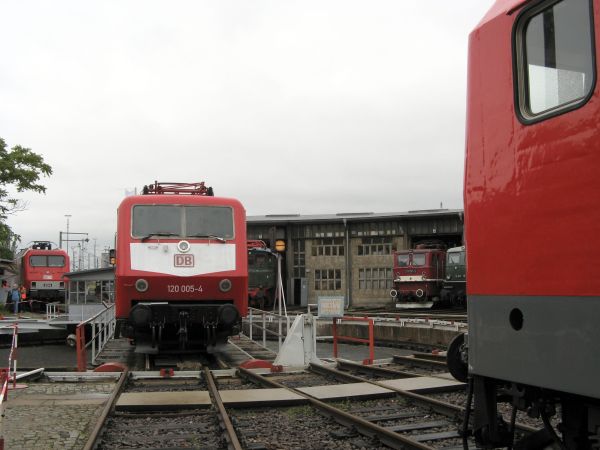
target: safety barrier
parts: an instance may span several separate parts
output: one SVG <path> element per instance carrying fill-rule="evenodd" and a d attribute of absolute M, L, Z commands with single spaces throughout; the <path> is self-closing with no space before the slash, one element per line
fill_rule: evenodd
<path fill-rule="evenodd" d="M 114 335 L 116 323 L 115 316 L 115 304 L 107 305 L 105 310 L 101 311 L 92 317 L 82 322 L 77 326 L 76 331 L 77 365 L 78 371 L 86 371 L 87 367 L 87 356 L 86 349 L 91 346 L 92 354 L 92 364 L 96 364 L 96 359 L 106 344 Z M 89 342 L 86 342 L 85 330 L 87 324 L 90 326 L 91 332 Z"/>
<path fill-rule="evenodd" d="M 6 402 L 8 394 L 9 384 L 12 378 L 13 388 L 16 388 L 17 374 L 16 376 L 17 368 L 17 359 L 18 337 L 18 324 L 14 324 L 5 328 L 13 327 L 13 332 L 11 348 L 9 354 L 7 368 L 0 368 L 0 382 L 1 388 L 0 395 L 0 422 L 5 417 L 5 412 Z M 4 450 L 4 437 L 3 434 L 0 438 L 0 450 Z M 0 423 L 0 430 L 3 430 L 2 424 Z M 12 376 L 10 373 L 12 365 Z"/>
<path fill-rule="evenodd" d="M 340 318 L 333 318 L 332 330 L 333 334 L 333 348 L 334 358 L 338 358 L 338 341 L 354 342 L 361 343 L 369 343 L 369 358 L 362 361 L 364 365 L 372 364 L 374 360 L 374 319 L 366 317 L 362 318 L 356 317 L 349 317 L 345 316 Z M 342 321 L 367 322 L 368 328 L 369 338 L 367 339 L 350 336 L 339 336 L 337 330 L 337 324 Z"/>

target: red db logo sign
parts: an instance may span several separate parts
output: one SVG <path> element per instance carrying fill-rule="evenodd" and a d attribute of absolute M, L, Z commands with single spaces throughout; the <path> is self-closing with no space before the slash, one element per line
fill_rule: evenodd
<path fill-rule="evenodd" d="M 174 257 L 174 266 L 177 267 L 194 267 L 194 255 L 184 254 L 175 254 Z"/>

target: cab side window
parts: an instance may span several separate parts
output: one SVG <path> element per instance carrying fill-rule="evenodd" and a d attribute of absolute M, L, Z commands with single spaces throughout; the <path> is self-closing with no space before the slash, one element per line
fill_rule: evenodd
<path fill-rule="evenodd" d="M 514 37 L 516 69 L 518 113 L 523 122 L 534 122 L 581 106 L 590 98 L 595 82 L 592 13 L 590 0 L 564 0 L 544 2 L 524 11 L 517 20 Z"/>

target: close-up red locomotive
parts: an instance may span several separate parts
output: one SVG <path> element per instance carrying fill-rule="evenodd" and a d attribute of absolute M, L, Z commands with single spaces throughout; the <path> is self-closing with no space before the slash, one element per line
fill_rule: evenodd
<path fill-rule="evenodd" d="M 597 82 L 597 63 L 600 44 L 600 1 L 581 0 L 543 1 L 498 0 L 470 35 L 467 108 L 465 187 L 465 235 L 467 254 L 468 338 L 461 337 L 450 346 L 449 362 L 455 373 L 469 381 L 470 393 L 474 395 L 473 432 L 481 448 L 513 446 L 515 414 L 508 424 L 498 413 L 498 403 L 509 403 L 514 410 L 523 410 L 542 419 L 546 427 L 518 444 L 522 448 L 558 448 L 581 449 L 597 448 L 600 437 L 600 276 L 598 223 L 600 219 L 600 127 L 600 95 Z M 575 243 L 560 241 L 559 232 L 575 237 Z M 553 415 L 561 425 L 553 427 Z"/>
<path fill-rule="evenodd" d="M 238 329 L 241 319 L 247 312 L 247 256 L 245 211 L 240 202 L 234 199 L 214 197 L 212 189 L 201 183 L 156 183 L 144 187 L 143 194 L 125 198 L 119 205 L 116 244 L 116 314 L 121 334 L 134 340 L 138 352 L 152 354 L 174 347 L 178 350 L 212 350 Z"/>
<path fill-rule="evenodd" d="M 47 241 L 35 241 L 30 247 L 26 249 L 19 255 L 18 260 L 21 285 L 25 287 L 27 299 L 42 302 L 57 301 L 64 302 L 65 298 L 65 286 L 68 281 L 64 278 L 64 274 L 69 272 L 69 255 L 63 250 L 58 248 L 52 249 L 52 243 Z"/>

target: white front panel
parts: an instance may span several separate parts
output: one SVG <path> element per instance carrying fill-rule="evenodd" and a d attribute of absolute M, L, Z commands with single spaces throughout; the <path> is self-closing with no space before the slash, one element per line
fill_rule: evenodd
<path fill-rule="evenodd" d="M 177 247 L 177 243 L 130 243 L 131 269 L 136 270 L 187 277 L 225 271 L 236 270 L 236 249 L 235 244 L 214 242 L 198 244 L 192 243 L 189 251 L 185 253 L 180 252 Z M 176 261 L 175 255 L 189 255 L 193 257 L 193 267 L 186 262 L 186 267 L 182 267 L 180 261 Z M 178 256 L 178 260 L 183 259 Z"/>
<path fill-rule="evenodd" d="M 31 288 L 35 290 L 35 289 L 39 290 L 48 289 L 56 290 L 57 289 L 62 289 L 63 287 L 59 286 L 61 282 L 57 281 L 35 281 L 37 282 L 32 282 Z"/>
<path fill-rule="evenodd" d="M 425 280 L 425 277 L 422 275 L 415 275 L 413 276 L 402 276 L 398 277 L 393 281 L 396 282 L 420 282 Z"/>

